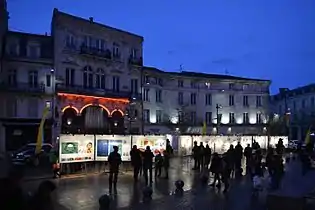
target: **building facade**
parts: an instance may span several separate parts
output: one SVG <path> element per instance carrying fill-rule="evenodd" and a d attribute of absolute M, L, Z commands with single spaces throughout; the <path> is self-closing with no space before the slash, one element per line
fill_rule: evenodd
<path fill-rule="evenodd" d="M 288 134 L 290 139 L 295 140 L 304 140 L 307 132 L 311 125 L 314 129 L 315 123 L 315 84 L 311 84 L 305 86 L 290 90 L 291 89 L 284 88 L 280 89 L 279 93 L 275 95 L 271 96 L 271 111 L 277 115 L 282 116 L 286 115 L 289 117 L 288 122 Z"/>
<path fill-rule="evenodd" d="M 8 13 L 5 0 L 0 0 L 1 70 L 1 102 L 2 109 L 0 115 L 1 120 L 0 131 L 2 149 L 12 150 L 28 142 L 35 142 L 41 117 L 45 107 L 49 107 L 50 111 L 45 127 L 45 141 L 56 142 L 60 133 L 107 134 L 118 134 L 167 133 L 181 131 L 185 133 L 198 133 L 203 122 L 207 123 L 208 133 L 225 133 L 229 134 L 244 133 L 262 133 L 266 120 L 270 81 L 242 78 L 223 75 L 215 75 L 186 72 L 177 73 L 166 72 L 153 68 L 143 66 L 143 37 L 98 23 L 93 18 L 85 19 L 68 14 L 54 8 L 50 35 L 42 35 L 8 31 Z M 219 123 L 216 122 L 219 115 Z"/>
<path fill-rule="evenodd" d="M 169 133 L 179 129 L 182 133 L 191 134 L 201 134 L 202 127 L 205 121 L 207 125 L 207 134 L 261 134 L 265 132 L 265 127 L 269 114 L 269 91 L 270 81 L 266 80 L 252 79 L 223 75 L 218 75 L 189 72 L 164 72 L 157 69 L 144 67 L 143 74 L 143 116 L 145 124 L 145 132 L 150 133 Z M 219 125 L 216 123 L 219 117 Z"/>
<path fill-rule="evenodd" d="M 54 41 L 54 64 L 57 96 L 56 105 L 61 112 L 59 116 L 56 130 L 57 134 L 61 132 L 82 133 L 122 134 L 127 133 L 140 133 L 142 128 L 141 114 L 141 86 L 142 50 L 143 37 L 103 25 L 95 22 L 92 17 L 87 20 L 61 12 L 55 9 L 53 13 L 52 26 L 52 37 Z"/>
<path fill-rule="evenodd" d="M 5 0 L 0 0 L 0 32 L 1 38 L 0 42 L 1 50 L 0 64 L 1 68 L 1 74 L 0 91 L 1 97 L 0 104 L 1 108 L 0 115 L 0 138 L 1 142 L 0 149 L 2 151 L 15 149 L 29 142 L 33 142 L 37 139 L 38 128 L 44 107 L 46 106 L 50 107 L 53 97 L 53 91 L 51 70 L 53 66 L 52 41 L 51 36 L 8 31 L 8 14 Z M 51 139 L 52 115 L 50 113 L 45 125 L 45 137 L 49 142 Z"/>

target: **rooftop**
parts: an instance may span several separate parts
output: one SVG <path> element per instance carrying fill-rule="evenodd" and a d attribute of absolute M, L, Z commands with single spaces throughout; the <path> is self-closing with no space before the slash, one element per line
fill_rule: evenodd
<path fill-rule="evenodd" d="M 311 93 L 315 93 L 315 83 L 313 83 L 301 87 L 297 87 L 297 88 L 291 90 L 287 88 L 280 88 L 278 94 L 272 96 L 272 99 L 276 101 L 279 100 L 281 100 L 285 98 L 296 97 L 294 96 L 299 96 Z"/>
<path fill-rule="evenodd" d="M 53 12 L 53 16 L 54 18 L 57 14 L 58 15 L 70 18 L 75 19 L 79 21 L 81 21 L 85 23 L 89 23 L 92 22 L 88 19 L 85 19 L 81 17 L 80 17 L 70 14 L 60 11 L 56 8 L 54 8 Z M 116 28 L 100 23 L 96 22 L 93 19 L 93 24 L 95 24 L 108 29 L 117 31 L 118 32 L 124 33 L 129 35 L 134 36 L 141 39 L 141 40 L 145 39 L 141 36 L 127 31 L 126 31 Z"/>
<path fill-rule="evenodd" d="M 235 76 L 229 75 L 213 74 L 194 72 L 187 71 L 175 72 L 171 72 L 163 71 L 153 67 L 144 67 L 146 70 L 158 73 L 164 74 L 168 74 L 176 76 L 188 77 L 201 78 L 205 79 L 209 78 L 210 79 L 237 80 L 254 81 L 271 82 L 271 80 L 258 79 L 252 78 L 248 78 Z"/>

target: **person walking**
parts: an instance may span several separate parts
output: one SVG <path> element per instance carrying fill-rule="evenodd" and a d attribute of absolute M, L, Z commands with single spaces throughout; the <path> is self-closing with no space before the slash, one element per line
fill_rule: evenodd
<path fill-rule="evenodd" d="M 170 163 L 170 154 L 166 151 L 164 151 L 163 154 L 163 164 L 165 175 L 165 179 L 168 179 Z"/>
<path fill-rule="evenodd" d="M 148 147 L 147 145 L 145 152 L 143 154 L 143 169 L 145 181 L 146 186 L 147 184 L 148 186 L 149 180 L 151 185 L 153 183 L 152 178 L 152 170 L 154 154 L 152 152 L 149 145 Z"/>
<path fill-rule="evenodd" d="M 117 185 L 119 169 L 120 164 L 122 163 L 121 156 L 118 152 L 118 146 L 113 146 L 113 150 L 115 150 L 109 154 L 108 160 L 110 169 L 109 180 L 109 192 L 113 191 L 112 190 L 112 186 L 114 183 L 114 189 L 116 194 L 117 190 Z"/>
<path fill-rule="evenodd" d="M 141 153 L 135 144 L 130 152 L 131 159 L 131 163 L 133 167 L 133 173 L 134 181 L 137 182 L 138 180 L 139 173 L 142 166 L 142 160 Z"/>
<path fill-rule="evenodd" d="M 161 173 L 163 165 L 163 159 L 161 153 L 159 152 L 155 157 L 155 178 L 160 177 L 161 175 Z"/>

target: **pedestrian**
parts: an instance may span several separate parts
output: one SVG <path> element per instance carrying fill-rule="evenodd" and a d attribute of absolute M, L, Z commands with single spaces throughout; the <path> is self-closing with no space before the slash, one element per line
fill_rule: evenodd
<path fill-rule="evenodd" d="M 112 190 L 112 186 L 114 183 L 114 188 L 115 194 L 117 191 L 117 185 L 119 169 L 120 164 L 122 163 L 121 156 L 118 152 L 118 146 L 113 146 L 113 152 L 110 153 L 108 157 L 109 167 L 110 167 L 109 182 L 109 190 L 110 194 Z"/>
<path fill-rule="evenodd" d="M 142 166 L 142 160 L 141 153 L 135 144 L 130 152 L 131 159 L 131 163 L 133 167 L 133 173 L 134 181 L 137 182 L 138 180 L 139 173 Z"/>
<path fill-rule="evenodd" d="M 247 144 L 247 145 L 244 150 L 244 155 L 246 159 L 246 174 L 249 174 L 250 170 L 250 165 L 252 157 L 252 147 L 251 149 L 250 144 Z"/>
<path fill-rule="evenodd" d="M 154 154 L 152 152 L 149 145 L 148 147 L 147 145 L 145 152 L 143 154 L 143 169 L 145 181 L 145 183 L 147 186 L 150 180 L 150 186 L 153 182 L 152 179 L 152 170 Z"/>
<path fill-rule="evenodd" d="M 211 157 L 211 153 L 212 153 L 211 149 L 207 143 L 205 150 L 204 159 L 205 157 L 205 168 L 208 169 L 210 163 Z"/>
<path fill-rule="evenodd" d="M 243 156 L 243 148 L 240 143 L 239 141 L 235 147 L 235 173 L 237 177 L 243 176 L 242 175 L 242 169 L 241 164 Z"/>
<path fill-rule="evenodd" d="M 160 177 L 161 175 L 161 173 L 163 165 L 163 159 L 161 154 L 160 151 L 159 151 L 157 155 L 155 157 L 155 178 Z"/>
<path fill-rule="evenodd" d="M 170 141 L 168 138 L 166 141 L 166 150 L 167 152 L 170 156 L 173 155 L 173 149 L 170 143 Z"/>
<path fill-rule="evenodd" d="M 194 165 L 193 170 L 197 170 L 200 166 L 200 157 L 199 150 L 199 146 L 198 146 L 196 141 L 194 141 L 194 145 L 192 150 L 192 154 L 194 161 Z"/>
<path fill-rule="evenodd" d="M 223 192 L 226 193 L 229 189 L 230 184 L 228 183 L 230 183 L 231 169 L 230 162 L 229 164 L 228 159 L 226 153 L 223 155 L 222 162 L 222 173 L 221 175 L 222 181 L 224 184 L 224 188 Z"/>
<path fill-rule="evenodd" d="M 201 169 L 203 169 L 205 165 L 205 148 L 202 141 L 201 143 L 200 141 L 199 150 L 200 166 L 198 168 L 201 166 Z"/>
<path fill-rule="evenodd" d="M 227 150 L 226 155 L 227 161 L 229 165 L 231 168 L 231 176 L 232 178 L 235 172 L 235 153 L 234 146 L 232 145 L 229 146 L 231 147 Z"/>
<path fill-rule="evenodd" d="M 168 179 L 169 172 L 170 162 L 170 156 L 168 152 L 166 151 L 164 151 L 163 154 L 163 164 L 165 175 L 165 179 Z"/>
<path fill-rule="evenodd" d="M 219 153 L 214 153 L 213 156 L 211 163 L 210 170 L 214 175 L 214 179 L 212 184 L 210 186 L 214 187 L 216 186 L 217 188 L 221 188 L 221 180 L 220 176 L 222 168 L 222 162 L 221 157 L 217 154 Z M 216 182 L 218 182 L 217 185 L 216 184 L 215 186 Z"/>

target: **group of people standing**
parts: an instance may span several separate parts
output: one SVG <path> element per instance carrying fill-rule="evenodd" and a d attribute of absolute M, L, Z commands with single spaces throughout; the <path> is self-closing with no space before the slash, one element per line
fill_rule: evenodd
<path fill-rule="evenodd" d="M 143 174 L 145 181 L 146 185 L 153 183 L 153 164 L 155 167 L 155 176 L 156 178 L 161 176 L 162 169 L 164 170 L 165 178 L 168 179 L 168 171 L 170 164 L 170 157 L 173 153 L 173 150 L 169 140 L 167 140 L 166 144 L 166 148 L 163 152 L 163 157 L 160 150 L 156 156 L 155 156 L 151 150 L 150 146 L 146 147 L 145 151 L 139 150 L 135 144 L 130 152 L 131 159 L 131 163 L 133 168 L 133 172 L 134 182 L 137 182 Z M 109 167 L 110 171 L 109 178 L 109 191 L 111 192 L 112 188 L 117 189 L 117 184 L 119 169 L 120 164 L 122 163 L 121 156 L 118 152 L 118 146 L 113 146 L 113 152 L 111 152 L 108 158 Z"/>
<path fill-rule="evenodd" d="M 192 150 L 194 161 L 194 166 L 193 170 L 202 170 L 203 173 L 208 173 L 210 165 L 210 172 L 215 176 L 211 186 L 221 188 L 221 183 L 225 184 L 223 193 L 228 191 L 230 184 L 230 178 L 234 176 L 236 178 L 241 177 L 243 173 L 242 162 L 243 157 L 245 157 L 246 163 L 246 173 L 252 178 L 256 176 L 263 177 L 264 175 L 265 167 L 267 167 L 271 181 L 271 187 L 275 189 L 279 188 L 284 171 L 282 156 L 284 152 L 284 148 L 282 139 L 280 139 L 275 150 L 273 148 L 269 148 L 267 152 L 266 162 L 264 164 L 262 151 L 258 142 L 253 142 L 251 147 L 249 143 L 244 150 L 239 141 L 236 146 L 230 144 L 230 147 L 224 154 L 220 155 L 217 153 L 212 153 L 211 149 L 208 144 L 205 147 L 202 142 L 198 146 L 196 141 Z"/>

